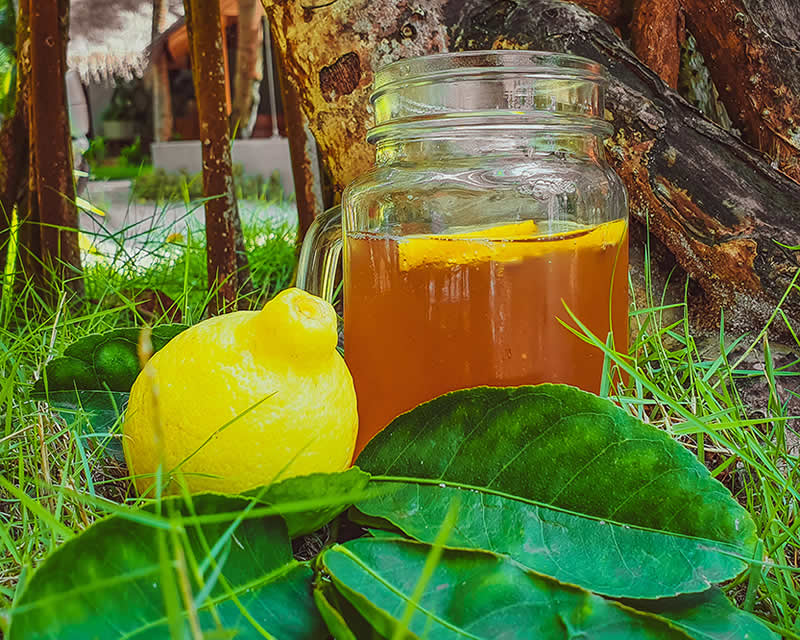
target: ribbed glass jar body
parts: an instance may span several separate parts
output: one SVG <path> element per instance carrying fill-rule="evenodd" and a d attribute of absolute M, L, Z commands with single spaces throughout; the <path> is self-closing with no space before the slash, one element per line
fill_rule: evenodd
<path fill-rule="evenodd" d="M 440 55 L 397 62 L 378 72 L 372 99 L 377 123 L 368 136 L 376 146 L 376 166 L 347 187 L 342 199 L 343 233 L 345 358 L 354 378 L 359 404 L 360 429 L 357 450 L 400 413 L 447 391 L 483 385 L 504 386 L 550 382 L 568 383 L 597 393 L 601 387 L 604 354 L 574 335 L 575 317 L 604 343 L 611 333 L 616 350 L 627 349 L 627 204 L 624 186 L 605 160 L 602 139 L 612 131 L 604 116 L 605 75 L 600 65 L 578 57 L 528 51 L 493 51 Z"/>

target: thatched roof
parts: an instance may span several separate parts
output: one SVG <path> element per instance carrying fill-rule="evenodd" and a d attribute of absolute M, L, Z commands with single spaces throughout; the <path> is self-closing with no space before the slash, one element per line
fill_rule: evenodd
<path fill-rule="evenodd" d="M 149 45 L 151 41 L 152 23 L 152 0 L 71 0 L 70 35 L 67 64 L 78 71 L 84 80 L 110 81 L 116 76 L 128 78 L 141 75 L 147 66 Z M 169 11 L 168 24 L 172 24 L 183 17 L 183 0 L 165 0 Z"/>

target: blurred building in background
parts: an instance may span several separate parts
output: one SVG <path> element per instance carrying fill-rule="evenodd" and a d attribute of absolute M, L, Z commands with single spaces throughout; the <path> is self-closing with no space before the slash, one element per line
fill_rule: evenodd
<path fill-rule="evenodd" d="M 72 0 L 68 64 L 72 89 L 71 100 L 80 101 L 74 85 L 78 77 L 83 85 L 88 119 L 87 138 L 103 137 L 105 146 L 112 150 L 140 140 L 143 148 L 150 153 L 154 167 L 174 171 L 199 172 L 202 166 L 197 111 L 191 72 L 190 50 L 182 0 L 165 0 L 165 30 L 153 40 L 153 0 Z M 272 48 L 263 12 L 259 5 L 262 26 L 259 39 L 239 40 L 239 20 L 240 0 L 219 0 L 221 8 L 227 94 L 226 110 L 231 115 L 237 80 L 236 66 L 238 45 L 259 47 L 260 80 L 253 88 L 253 112 L 235 126 L 240 135 L 233 145 L 233 162 L 242 165 L 246 173 L 268 175 L 278 168 L 285 191 L 292 191 L 291 166 Z M 153 109 L 153 85 L 165 71 L 169 89 L 167 117 Z"/>

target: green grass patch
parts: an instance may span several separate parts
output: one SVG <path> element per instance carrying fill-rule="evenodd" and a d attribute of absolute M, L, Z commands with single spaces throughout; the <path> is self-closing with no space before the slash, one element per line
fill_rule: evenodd
<path fill-rule="evenodd" d="M 168 172 L 161 168 L 133 176 L 132 194 L 135 200 L 163 203 L 189 198 L 194 201 L 203 197 L 202 173 L 177 172 Z M 237 197 L 241 200 L 271 201 L 280 200 L 284 197 L 279 171 L 274 171 L 269 177 L 245 174 L 242 165 L 234 165 L 234 180 Z"/>
<path fill-rule="evenodd" d="M 131 256 L 130 245 L 120 241 L 117 252 L 86 267 L 86 299 L 77 307 L 67 306 L 63 292 L 56 292 L 54 304 L 44 304 L 30 286 L 23 286 L 0 307 L 0 475 L 5 480 L 0 485 L 0 630 L 4 624 L 2 610 L 12 607 L 34 568 L 56 548 L 96 520 L 119 512 L 119 505 L 131 500 L 126 468 L 102 448 L 80 414 L 69 421 L 32 396 L 32 388 L 47 363 L 80 337 L 114 328 L 168 321 L 175 310 L 191 325 L 204 317 L 207 300 L 204 238 L 196 233 L 174 238 L 151 228 L 152 237 L 162 237 Z M 763 545 L 752 569 L 722 587 L 742 609 L 757 613 L 786 638 L 797 638 L 800 627 L 800 440 L 796 411 L 800 370 L 800 340 L 796 336 L 783 345 L 772 342 L 766 329 L 758 335 L 730 335 L 723 322 L 718 336 L 701 338 L 692 334 L 684 303 L 668 306 L 651 286 L 646 303 L 630 313 L 636 336 L 627 355 L 609 352 L 602 339 L 595 346 L 606 351 L 608 367 L 626 371 L 626 386 L 616 391 L 615 402 L 631 414 L 659 428 L 694 454 L 752 516 Z M 293 282 L 295 230 L 289 226 L 261 222 L 245 226 L 246 243 L 254 287 L 248 302 L 255 308 Z M 167 309 L 148 309 L 141 294 L 153 290 L 164 292 L 171 302 Z M 776 308 L 772 323 L 789 325 L 781 309 Z"/>
<path fill-rule="evenodd" d="M 87 261 L 85 268 L 86 295 L 89 302 L 105 308 L 118 306 L 125 309 L 130 322 L 157 322 L 173 316 L 176 310 L 184 322 L 195 323 L 203 317 L 208 304 L 205 235 L 190 223 L 182 233 L 169 233 L 167 229 L 147 228 L 139 229 L 135 234 L 127 230 L 124 238 L 111 236 L 105 237 L 105 245 L 114 244 L 115 250 L 100 258 Z M 247 294 L 249 307 L 256 308 L 291 283 L 295 266 L 295 228 L 288 224 L 262 220 L 242 223 L 251 279 Z M 169 309 L 158 307 L 156 316 L 141 314 L 146 309 L 150 312 L 150 305 L 142 304 L 142 294 L 154 290 L 165 294 L 174 305 Z M 187 211 L 187 217 L 202 205 L 190 204 Z M 138 241 L 140 247 L 132 252 L 132 241 Z M 153 219 L 160 219 L 160 214 L 156 211 Z"/>
<path fill-rule="evenodd" d="M 133 166 L 116 164 L 108 165 L 105 164 L 93 167 L 90 171 L 90 178 L 96 180 L 133 180 L 150 174 L 154 171 L 152 165 Z"/>

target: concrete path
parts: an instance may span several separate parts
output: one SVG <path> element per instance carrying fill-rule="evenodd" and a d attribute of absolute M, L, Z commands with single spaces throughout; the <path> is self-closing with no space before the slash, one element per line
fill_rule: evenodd
<path fill-rule="evenodd" d="M 130 180 L 90 182 L 83 198 L 106 215 L 83 211 L 80 215 L 81 241 L 82 247 L 87 253 L 87 261 L 91 262 L 92 258 L 113 261 L 133 262 L 139 266 L 145 266 L 163 255 L 164 249 L 184 244 L 188 237 L 201 238 L 204 231 L 204 212 L 202 203 L 192 202 L 188 206 L 182 202 L 163 204 L 152 202 L 136 202 L 131 199 Z M 248 228 L 261 224 L 265 227 L 285 224 L 295 229 L 298 221 L 294 202 L 268 203 L 261 201 L 240 201 L 239 207 L 243 225 Z"/>

